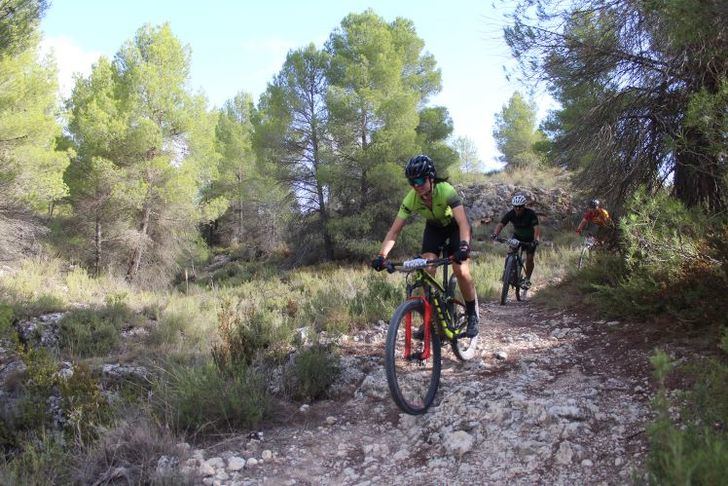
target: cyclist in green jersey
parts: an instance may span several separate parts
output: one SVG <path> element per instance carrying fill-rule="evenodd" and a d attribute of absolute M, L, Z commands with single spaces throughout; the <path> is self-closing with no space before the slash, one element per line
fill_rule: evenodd
<path fill-rule="evenodd" d="M 534 269 L 534 256 L 541 237 L 541 231 L 538 218 L 535 212 L 532 209 L 524 207 L 527 201 L 525 196 L 521 194 L 516 194 L 512 199 L 512 203 L 513 209 L 506 213 L 496 227 L 494 233 L 490 236 L 493 238 L 497 237 L 505 226 L 510 222 L 513 226 L 513 237 L 523 242 L 529 242 L 533 244 L 526 251 L 526 263 L 525 261 L 526 273 L 525 280 L 522 287 L 527 290 L 531 285 L 530 279 Z"/>
<path fill-rule="evenodd" d="M 409 216 L 413 213 L 421 215 L 426 221 L 421 252 L 421 257 L 429 260 L 438 258 L 438 250 L 444 246 L 448 254 L 454 256 L 453 270 L 466 303 L 468 318 L 466 336 L 475 337 L 478 333 L 479 318 L 477 306 L 477 297 L 473 280 L 469 270 L 468 260 L 470 251 L 471 228 L 461 199 L 451 184 L 444 179 L 437 178 L 435 168 L 431 159 L 425 155 L 417 155 L 407 163 L 405 174 L 412 188 L 405 197 L 397 215 L 382 243 L 379 255 L 372 260 L 372 267 L 379 272 L 385 268 L 386 259 Z"/>

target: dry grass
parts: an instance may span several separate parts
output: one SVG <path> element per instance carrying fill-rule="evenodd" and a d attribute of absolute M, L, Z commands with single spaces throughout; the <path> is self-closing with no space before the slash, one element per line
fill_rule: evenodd
<path fill-rule="evenodd" d="M 111 430 L 83 455 L 78 460 L 74 483 L 79 484 L 158 484 L 164 482 L 171 484 L 192 484 L 191 480 L 178 476 L 174 478 L 161 476 L 157 473 L 157 465 L 161 456 L 176 458 L 180 463 L 187 459 L 185 450 L 177 446 L 178 440 L 166 429 L 153 422 L 147 417 L 139 415 L 126 420 Z"/>
<path fill-rule="evenodd" d="M 537 187 L 545 189 L 550 189 L 560 187 L 562 188 L 571 186 L 571 173 L 559 168 L 524 168 L 511 171 L 504 170 L 487 174 L 484 178 L 484 182 L 509 184 L 517 186 L 532 187 Z"/>

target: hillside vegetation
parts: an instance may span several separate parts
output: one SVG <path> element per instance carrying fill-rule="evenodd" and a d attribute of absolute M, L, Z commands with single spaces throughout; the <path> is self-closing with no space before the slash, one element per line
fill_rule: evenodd
<path fill-rule="evenodd" d="M 3 445 L 9 454 L 4 468 L 7 480 L 29 483 L 40 482 L 52 471 L 53 483 L 92 482 L 94 475 L 120 464 L 133 464 L 141 481 L 151 477 L 154 469 L 138 451 L 141 447 L 152 457 L 177 454 L 174 444 L 183 440 L 201 442 L 220 434 L 248 431 L 284 418 L 279 414 L 291 404 L 325 398 L 339 371 L 336 338 L 387 319 L 405 295 L 401 276 L 376 273 L 364 265 L 323 264 L 284 271 L 276 261 L 252 261 L 221 253 L 214 265 L 198 268 L 196 279 L 159 291 L 143 290 L 117 277 L 90 277 L 86 271 L 45 255 L 25 260 L 15 272 L 4 275 L 0 288 L 3 354 L 16 371 L 3 377 L 16 383 L 4 395 L 10 405 L 3 417 Z M 480 301 L 494 301 L 499 291 L 504 248 L 481 242 L 473 270 Z M 539 279 L 557 281 L 574 266 L 577 250 L 573 237 L 540 252 Z M 36 407 L 37 402 L 58 404 L 48 413 Z M 62 378 L 57 369 L 72 369 L 71 378 Z M 115 456 L 109 459 L 112 446 Z"/>

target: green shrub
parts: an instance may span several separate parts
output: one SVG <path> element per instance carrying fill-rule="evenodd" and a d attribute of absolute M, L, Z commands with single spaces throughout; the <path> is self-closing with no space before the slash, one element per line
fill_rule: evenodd
<path fill-rule="evenodd" d="M 75 444 L 82 447 L 89 444 L 98 437 L 99 429 L 110 422 L 110 408 L 106 399 L 102 396 L 100 383 L 93 377 L 88 367 L 82 364 L 75 364 L 72 376 L 59 380 L 59 387 L 61 394 L 63 413 L 67 420 L 65 427 Z"/>
<path fill-rule="evenodd" d="M 316 289 L 312 296 L 305 303 L 303 307 L 303 314 L 307 324 L 315 328 L 316 331 L 324 331 L 339 334 L 344 334 L 349 332 L 351 328 L 351 321 L 348 308 L 349 296 L 345 293 L 344 288 L 340 285 L 330 284 L 324 287 Z"/>
<path fill-rule="evenodd" d="M 388 278 L 384 275 L 369 272 L 365 278 L 365 287 L 359 291 L 349 303 L 348 312 L 351 320 L 363 323 L 368 323 L 373 322 L 379 319 L 387 320 L 397 306 L 401 303 L 405 296 L 405 289 L 402 282 L 397 282 Z"/>
<path fill-rule="evenodd" d="M 286 388 L 293 398 L 297 400 L 310 401 L 325 397 L 328 389 L 340 373 L 340 363 L 338 355 L 332 346 L 316 344 L 299 351 L 296 355 L 292 366 L 288 369 L 285 380 Z"/>
<path fill-rule="evenodd" d="M 707 219 L 698 209 L 689 210 L 679 201 L 663 191 L 651 195 L 640 189 L 627 204 L 626 214 L 620 221 L 624 258 L 629 269 L 633 271 L 642 270 L 653 275 L 668 278 L 681 274 L 686 265 L 691 265 L 702 258 L 701 236 L 705 234 Z"/>
<path fill-rule="evenodd" d="M 267 358 L 276 360 L 285 353 L 292 337 L 287 321 L 283 314 L 279 312 L 265 309 L 239 308 L 230 301 L 226 301 L 222 305 L 218 315 L 218 328 L 219 342 L 212 346 L 212 353 L 213 361 L 222 373 Z"/>
<path fill-rule="evenodd" d="M 42 294 L 32 299 L 21 302 L 13 306 L 15 317 L 21 320 L 49 313 L 62 311 L 67 307 L 63 300 L 56 296 L 48 294 Z"/>
<path fill-rule="evenodd" d="M 587 285 L 586 291 L 594 291 L 593 298 L 602 312 L 610 316 L 646 318 L 658 315 L 667 315 L 679 322 L 695 325 L 719 322 L 728 310 L 723 294 L 728 287 L 728 277 L 711 254 L 720 251 L 711 245 L 709 236 L 715 228 L 724 228 L 719 221 L 710 221 L 696 210 L 688 210 L 677 200 L 664 193 L 651 195 L 639 190 L 627 206 L 628 213 L 620 222 L 622 241 L 621 261 L 617 264 L 607 256 L 600 262 L 592 262 L 580 276 Z"/>
<path fill-rule="evenodd" d="M 0 302 L 0 337 L 4 336 L 11 330 L 14 317 L 14 312 L 12 307 L 4 303 Z"/>
<path fill-rule="evenodd" d="M 266 391 L 262 377 L 250 368 L 241 366 L 232 373 L 222 373 L 213 363 L 206 363 L 201 366 L 193 367 L 172 366 L 153 386 L 155 410 L 173 430 L 184 433 L 222 433 L 253 427 L 270 414 L 270 399 Z"/>
<path fill-rule="evenodd" d="M 51 426 L 51 418 L 47 412 L 46 405 L 57 382 L 56 374 L 58 369 L 57 361 L 46 348 L 31 348 L 24 350 L 19 348 L 19 353 L 27 368 L 25 378 L 22 385 L 23 391 L 19 409 L 19 416 L 14 418 L 16 429 L 21 430 L 33 430 Z"/>
<path fill-rule="evenodd" d="M 728 421 L 728 366 L 719 360 L 711 359 L 704 363 L 688 366 L 685 370 L 696 378 L 694 387 L 682 395 L 683 401 L 680 414 L 682 423 L 674 423 L 670 414 L 671 403 L 667 397 L 665 380 L 673 365 L 664 353 L 658 352 L 651 359 L 659 386 L 657 395 L 653 403 L 657 416 L 649 428 L 650 450 L 647 464 L 651 483 L 661 485 L 706 484 L 723 484 L 728 473 L 728 432 L 726 428 Z"/>
<path fill-rule="evenodd" d="M 120 340 L 120 331 L 125 327 L 136 325 L 140 319 L 126 303 L 127 293 L 113 293 L 106 297 L 106 305 L 98 309 L 79 309 L 68 312 L 60 322 L 60 339 L 62 348 L 66 350 L 75 356 L 83 357 L 100 356 L 108 353 L 117 346 Z"/>
<path fill-rule="evenodd" d="M 71 484 L 71 473 L 73 461 L 72 452 L 64 446 L 63 441 L 60 437 L 42 431 L 37 434 L 28 434 L 19 446 L 19 450 L 10 459 L 0 454 L 0 484 L 7 485 L 42 486 L 60 484 Z"/>
<path fill-rule="evenodd" d="M 65 278 L 65 283 L 68 290 L 68 297 L 71 302 L 88 302 L 93 301 L 94 295 L 100 290 L 98 282 L 91 278 L 85 270 L 77 267 L 68 272 Z"/>
<path fill-rule="evenodd" d="M 106 313 L 91 309 L 79 309 L 70 312 L 64 316 L 60 323 L 59 331 L 61 347 L 72 355 L 80 357 L 101 356 L 107 354 L 118 345 L 120 339 L 119 330 L 115 324 L 115 320 L 112 315 L 108 319 Z"/>
<path fill-rule="evenodd" d="M 188 316 L 174 312 L 167 312 L 158 322 L 158 323 L 152 330 L 146 342 L 156 346 L 165 345 L 173 347 L 178 347 L 188 327 Z"/>
<path fill-rule="evenodd" d="M 168 352 L 179 352 L 183 353 L 194 352 L 207 352 L 211 341 L 214 336 L 216 309 L 219 305 L 217 295 L 201 293 L 194 295 L 184 295 L 175 293 L 169 296 L 163 304 L 156 304 L 155 312 L 158 316 L 156 325 L 150 325 L 150 333 L 145 340 L 149 347 L 149 351 L 156 354 Z"/>
<path fill-rule="evenodd" d="M 276 269 L 271 266 L 262 264 L 258 261 L 252 261 L 248 262 L 239 260 L 230 263 L 217 270 L 206 279 L 200 279 L 197 283 L 206 285 L 212 282 L 215 286 L 222 287 L 236 287 L 242 284 L 255 280 L 267 280 L 277 277 Z"/>

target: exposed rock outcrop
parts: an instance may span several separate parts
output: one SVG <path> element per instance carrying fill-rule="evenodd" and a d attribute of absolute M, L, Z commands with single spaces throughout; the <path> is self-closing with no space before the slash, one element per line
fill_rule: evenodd
<path fill-rule="evenodd" d="M 528 201 L 527 206 L 535 210 L 542 225 L 554 228 L 559 228 L 573 223 L 580 213 L 580 208 L 574 206 L 572 195 L 563 188 L 548 189 L 529 187 L 500 183 L 482 183 L 467 186 L 459 185 L 455 187 L 463 198 L 463 202 L 468 211 L 472 223 L 475 228 L 482 225 L 496 224 L 500 219 L 511 207 L 511 198 L 518 193 L 525 195 Z"/>

